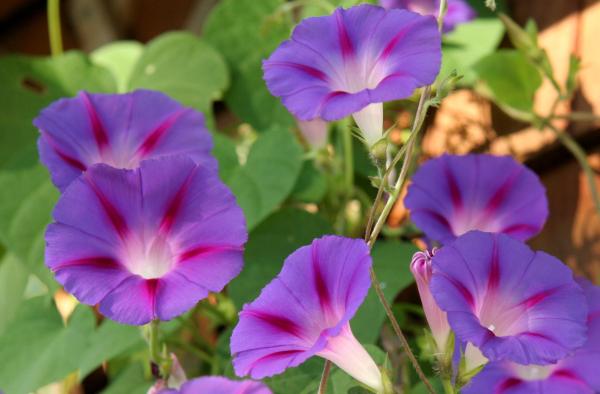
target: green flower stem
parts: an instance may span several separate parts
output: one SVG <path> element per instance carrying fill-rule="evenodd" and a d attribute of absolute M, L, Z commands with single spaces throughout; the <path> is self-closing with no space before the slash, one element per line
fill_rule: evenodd
<path fill-rule="evenodd" d="M 61 30 L 60 9 L 60 0 L 47 0 L 47 17 L 48 27 L 50 46 L 52 56 L 58 56 L 62 54 L 63 50 Z"/>
<path fill-rule="evenodd" d="M 444 379 L 443 378 L 442 383 L 444 389 L 444 393 L 447 394 L 456 394 L 456 391 L 454 387 L 449 379 Z"/>
<path fill-rule="evenodd" d="M 589 185 L 592 197 L 596 209 L 600 214 L 600 196 L 596 184 L 596 176 L 594 171 L 589 164 L 586 153 L 577 142 L 573 139 L 571 135 L 566 132 L 560 131 L 549 122 L 546 126 L 553 131 L 559 140 L 571 153 L 579 163 L 585 175 Z"/>
<path fill-rule="evenodd" d="M 159 320 L 153 320 L 148 326 L 148 334 L 147 339 L 149 347 L 149 352 L 151 361 L 158 366 L 160 378 L 167 382 L 169 377 L 171 368 L 171 359 L 166 353 L 166 348 L 161 347 L 160 336 Z"/>
<path fill-rule="evenodd" d="M 344 128 L 342 139 L 343 137 L 344 161 L 344 179 L 345 189 L 347 201 L 353 196 L 354 188 L 354 168 L 353 147 L 352 134 L 351 129 L 349 124 Z"/>

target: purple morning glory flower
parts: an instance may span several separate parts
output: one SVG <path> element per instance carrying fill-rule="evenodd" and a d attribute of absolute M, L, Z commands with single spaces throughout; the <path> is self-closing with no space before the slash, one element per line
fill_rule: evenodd
<path fill-rule="evenodd" d="M 443 31 L 445 33 L 452 31 L 459 25 L 475 19 L 477 15 L 474 9 L 464 0 L 447 0 L 447 11 L 444 18 Z M 439 10 L 440 0 L 379 0 L 381 6 L 387 9 L 399 8 L 400 9 L 405 9 L 425 15 L 430 15 L 437 16 Z"/>
<path fill-rule="evenodd" d="M 61 99 L 44 109 L 34 121 L 41 134 L 38 143 L 41 161 L 50 171 L 53 183 L 62 191 L 75 179 L 90 166 L 97 163 L 103 163 L 114 167 L 131 169 L 137 167 L 141 160 L 171 155 L 187 155 L 197 163 L 216 169 L 216 162 L 210 153 L 212 149 L 212 139 L 205 126 L 203 114 L 183 106 L 160 92 L 140 90 L 126 94 L 90 94 L 82 91 L 75 98 Z"/>
<path fill-rule="evenodd" d="M 463 343 L 470 343 L 479 349 L 483 355 L 491 361 L 508 360 L 523 364 L 552 364 L 585 343 L 587 306 L 583 292 L 575 281 L 569 268 L 553 257 L 542 252 L 534 252 L 527 245 L 504 234 L 495 234 L 472 231 L 440 249 L 432 259 L 433 274 L 430 284 L 430 289 L 439 307 L 447 313 L 449 323 L 457 338 Z"/>
<path fill-rule="evenodd" d="M 160 394 L 240 394 L 272 394 L 272 392 L 267 386 L 260 382 L 247 380 L 243 381 L 235 381 L 219 376 L 206 376 L 188 381 L 182 385 L 180 389 L 164 389 L 158 392 Z"/>
<path fill-rule="evenodd" d="M 93 165 L 64 191 L 53 212 L 54 223 L 50 224 L 46 233 L 46 264 L 55 274 L 57 280 L 81 302 L 91 305 L 99 304 L 99 311 L 111 319 L 122 323 L 140 325 L 155 319 L 169 320 L 188 310 L 211 291 L 218 292 L 241 271 L 243 247 L 247 237 L 244 217 L 231 192 L 219 179 L 215 171 L 196 164 L 189 158 L 180 156 L 145 160 L 134 170 L 116 169 L 104 164 Z"/>
<path fill-rule="evenodd" d="M 548 215 L 548 204 L 544 188 L 539 179 L 534 173 L 508 156 L 499 157 L 481 154 L 472 154 L 462 156 L 444 155 L 423 164 L 412 178 L 404 204 L 410 211 L 411 217 L 415 224 L 423 230 L 429 238 L 445 243 L 452 241 L 458 236 L 472 230 L 507 234 L 519 240 L 526 240 L 540 232 Z"/>
<path fill-rule="evenodd" d="M 258 379 L 280 373 L 289 367 L 295 367 L 314 355 L 330 360 L 353 377 L 378 392 L 382 389 L 382 377 L 377 365 L 353 335 L 349 323 L 366 296 L 370 286 L 369 269 L 372 263 L 368 247 L 364 241 L 336 236 L 326 236 L 315 240 L 310 245 L 299 248 L 287 258 L 279 275 L 263 289 L 259 297 L 251 303 L 246 305 L 240 313 L 240 319 L 231 336 L 231 349 L 235 371 L 238 376 L 249 375 L 253 378 Z"/>
<path fill-rule="evenodd" d="M 383 127 L 383 102 L 410 97 L 416 88 L 431 84 L 439 73 L 441 58 L 441 40 L 435 18 L 397 9 L 387 11 L 380 7 L 365 4 L 345 9 L 339 8 L 332 15 L 304 19 L 294 30 L 290 39 L 282 43 L 263 65 L 265 81 L 272 94 L 281 98 L 284 105 L 300 120 L 311 120 L 319 117 L 329 122 L 353 114 L 368 143 L 372 144 L 382 137 Z"/>
<path fill-rule="evenodd" d="M 569 356 L 552 365 L 521 365 L 507 361 L 490 363 L 477 375 L 473 379 L 470 384 L 463 389 L 464 394 L 478 394 L 484 392 L 489 392 L 507 394 L 592 394 L 600 392 L 600 375 L 597 370 L 600 363 L 600 288 L 587 281 L 579 281 L 585 292 L 589 308 L 587 325 L 589 337 L 585 345 Z"/>

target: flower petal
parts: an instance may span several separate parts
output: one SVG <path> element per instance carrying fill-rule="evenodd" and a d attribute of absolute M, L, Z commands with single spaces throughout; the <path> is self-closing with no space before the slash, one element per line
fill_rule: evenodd
<path fill-rule="evenodd" d="M 168 320 L 186 311 L 211 291 L 219 291 L 240 272 L 243 262 L 243 246 L 247 238 L 244 217 L 231 192 L 219 179 L 215 171 L 196 164 L 189 158 L 183 156 L 145 160 L 141 162 L 140 167 L 132 170 L 116 169 L 103 164 L 94 165 L 70 185 L 61 197 L 53 213 L 55 222 L 49 226 L 46 236 L 46 265 L 56 273 L 56 279 L 85 304 L 100 304 L 100 310 L 113 320 L 129 324 L 143 324 L 152 319 Z M 138 295 L 136 299 L 131 299 L 130 291 Z"/>
<path fill-rule="evenodd" d="M 327 236 L 316 240 L 309 246 L 301 247 L 287 258 L 280 274 L 264 288 L 257 299 L 244 307 L 240 314 L 240 320 L 232 335 L 231 349 L 235 371 L 240 376 L 248 374 L 254 378 L 260 378 L 282 372 L 289 367 L 296 366 L 326 347 L 328 337 L 339 335 L 364 299 L 370 286 L 369 269 L 371 262 L 368 248 L 364 241 L 334 236 Z"/>
<path fill-rule="evenodd" d="M 295 29 L 290 40 L 286 41 L 263 63 L 264 77 L 268 87 L 272 94 L 281 98 L 288 110 L 301 120 L 320 118 L 329 121 L 339 119 L 358 111 L 370 104 L 404 98 L 411 95 L 415 88 L 433 83 L 439 70 L 441 59 L 441 40 L 435 19 L 402 10 L 385 10 L 379 7 L 364 4 L 346 9 L 339 8 L 332 15 L 305 19 Z"/>
<path fill-rule="evenodd" d="M 449 323 L 459 340 L 475 344 L 490 361 L 507 359 L 524 364 L 544 364 L 553 363 L 564 357 L 585 342 L 585 319 L 587 311 L 585 299 L 580 287 L 576 284 L 569 269 L 555 258 L 544 253 L 531 251 L 526 245 L 503 234 L 493 234 L 474 231 L 466 234 L 439 250 L 433 258 L 433 275 L 430 286 L 431 291 L 441 309 L 447 312 Z"/>
<path fill-rule="evenodd" d="M 427 162 L 414 175 L 405 200 L 406 207 L 410 210 L 412 219 L 430 238 L 446 243 L 471 230 L 505 233 L 519 240 L 526 240 L 540 232 L 548 215 L 548 204 L 543 186 L 536 175 L 510 157 L 501 157 L 471 154 L 463 156 L 445 155 Z"/>
<path fill-rule="evenodd" d="M 221 394 L 273 394 L 267 386 L 260 382 L 247 380 L 243 381 L 234 381 L 223 377 L 215 376 L 210 376 L 193 379 L 187 382 L 181 387 L 180 392 L 182 394 L 196 394 L 200 393 Z"/>
<path fill-rule="evenodd" d="M 162 93 L 142 90 L 125 94 L 89 94 L 83 91 L 75 98 L 58 100 L 43 110 L 33 122 L 41 134 L 38 143 L 41 160 L 49 169 L 54 183 L 62 191 L 85 170 L 93 164 L 103 163 L 120 168 L 136 168 L 141 160 L 177 154 L 185 155 L 193 159 L 196 163 L 215 169 L 216 161 L 210 154 L 212 147 L 212 138 L 205 127 L 203 115 L 193 110 L 182 106 Z"/>

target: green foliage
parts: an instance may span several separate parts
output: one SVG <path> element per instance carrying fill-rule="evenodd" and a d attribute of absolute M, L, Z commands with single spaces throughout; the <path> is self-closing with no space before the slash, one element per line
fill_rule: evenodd
<path fill-rule="evenodd" d="M 292 196 L 295 200 L 308 203 L 319 203 L 325 195 L 327 191 L 327 180 L 324 174 L 316 168 L 313 161 L 305 161 L 299 176 L 292 192 Z"/>
<path fill-rule="evenodd" d="M 452 32 L 444 37 L 443 50 L 442 68 L 440 72 L 440 77 L 444 77 L 449 74 L 454 70 L 463 76 L 462 85 L 472 85 L 476 80 L 476 75 L 473 70 L 473 65 L 486 56 L 494 52 L 498 46 L 505 32 L 503 25 L 498 19 L 488 18 L 479 18 L 469 23 L 460 25 Z"/>
<path fill-rule="evenodd" d="M 126 368 L 111 379 L 112 383 L 106 389 L 102 391 L 102 394 L 146 394 L 152 384 L 144 375 L 144 370 L 140 363 L 134 363 L 126 367 Z"/>
<path fill-rule="evenodd" d="M 0 336 L 17 312 L 22 302 L 27 282 L 28 276 L 27 272 L 13 254 L 6 252 L 0 261 Z"/>
<path fill-rule="evenodd" d="M 17 314 L 16 318 L 11 322 L 0 339 L 0 358 L 5 361 L 0 369 L 0 386 L 8 393 L 23 393 L 30 392 L 40 387 L 62 378 L 68 374 L 76 371 L 79 366 L 80 355 L 85 352 L 88 342 L 87 334 L 93 330 L 94 324 L 94 317 L 90 309 L 86 307 L 78 307 L 65 326 L 53 303 L 51 298 L 43 296 L 34 298 L 23 303 Z"/>
<path fill-rule="evenodd" d="M 50 273 L 43 265 L 43 234 L 50 219 L 50 213 L 58 194 L 51 184 L 46 170 L 39 164 L 36 149 L 37 130 L 32 126 L 32 121 L 41 109 L 60 97 L 71 96 L 84 89 L 94 92 L 109 92 L 115 90 L 114 80 L 107 70 L 91 63 L 86 56 L 78 52 L 70 52 L 56 58 L 42 58 L 19 56 L 8 56 L 0 59 L 0 104 L 4 111 L 0 121 L 0 240 L 28 270 L 36 275 L 52 290 L 57 286 Z"/>
<path fill-rule="evenodd" d="M 536 67 L 527 60 L 524 55 L 515 50 L 501 50 L 486 57 L 476 64 L 474 68 L 483 84 L 480 88 L 481 92 L 495 101 L 502 109 L 515 118 L 525 120 L 531 120 L 535 93 L 542 83 L 542 79 Z"/>
<path fill-rule="evenodd" d="M 229 77 L 225 62 L 219 53 L 203 40 L 189 33 L 175 32 L 162 35 L 148 43 L 133 69 L 128 86 L 129 90 L 142 88 L 162 91 L 183 104 L 197 109 L 210 116 L 212 102 L 222 98 L 223 94 L 229 83 Z"/>
<path fill-rule="evenodd" d="M 391 303 L 397 294 L 413 282 L 413 277 L 410 271 L 409 266 L 412 256 L 417 250 L 415 246 L 409 243 L 402 243 L 395 241 L 379 241 L 372 252 L 373 262 L 375 270 L 382 287 L 387 300 Z M 381 327 L 386 318 L 385 312 L 382 307 L 373 288 L 371 288 L 367 297 L 354 318 L 351 322 L 352 329 L 359 341 L 366 343 L 374 343 L 379 337 Z"/>
<path fill-rule="evenodd" d="M 333 232 L 330 224 L 318 215 L 314 215 L 302 210 L 291 208 L 284 208 L 271 216 L 250 233 L 249 241 L 246 246 L 245 261 L 244 269 L 238 277 L 232 281 L 229 287 L 229 293 L 238 307 L 256 298 L 262 288 L 274 278 L 281 269 L 285 258 L 298 247 L 309 244 L 315 238 Z"/>
<path fill-rule="evenodd" d="M 265 130 L 274 125 L 288 126 L 293 123 L 293 119 L 279 101 L 269 93 L 262 78 L 261 61 L 266 58 L 283 40 L 288 38 L 292 26 L 288 15 L 276 14 L 284 0 L 222 0 L 211 13 L 206 23 L 204 34 L 205 39 L 223 54 L 230 68 L 232 85 L 225 95 L 225 102 L 238 117 L 260 131 Z"/>
<path fill-rule="evenodd" d="M 114 77 L 117 83 L 117 91 L 121 93 L 126 92 L 135 66 L 144 50 L 144 46 L 140 43 L 136 41 L 117 41 L 105 45 L 92 52 L 90 56 L 93 62 L 110 70 Z"/>
<path fill-rule="evenodd" d="M 285 129 L 275 128 L 261 135 L 252 146 L 245 163 L 236 167 L 231 173 L 230 177 L 223 179 L 231 188 L 244 212 L 248 228 L 252 228 L 277 208 L 280 203 L 290 194 L 300 173 L 302 162 L 302 151 L 291 132 Z"/>

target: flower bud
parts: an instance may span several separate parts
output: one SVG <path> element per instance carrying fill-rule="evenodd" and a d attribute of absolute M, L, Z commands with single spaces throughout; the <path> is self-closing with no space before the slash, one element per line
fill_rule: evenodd
<path fill-rule="evenodd" d="M 410 268 L 412 273 L 415 278 L 426 318 L 439 353 L 445 354 L 450 333 L 450 327 L 448 322 L 446 313 L 439 308 L 429 289 L 429 284 L 432 276 L 431 259 L 436 252 L 436 247 L 430 251 L 418 252 L 413 256 Z"/>

